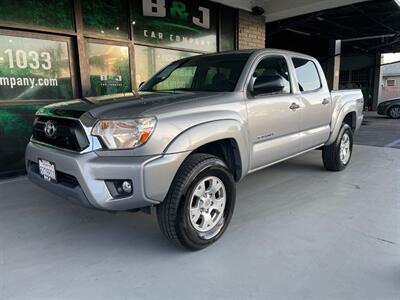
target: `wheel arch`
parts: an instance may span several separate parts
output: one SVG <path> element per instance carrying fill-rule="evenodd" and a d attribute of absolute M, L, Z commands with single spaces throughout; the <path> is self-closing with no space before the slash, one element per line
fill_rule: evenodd
<path fill-rule="evenodd" d="M 196 153 L 203 153 L 213 155 L 219 158 L 224 161 L 233 175 L 236 182 L 242 178 L 242 161 L 239 148 L 237 143 L 235 139 L 231 138 L 226 138 L 228 139 L 217 140 L 206 144 L 199 147 L 191 152 L 191 154 Z"/>
<path fill-rule="evenodd" d="M 345 123 L 349 125 L 353 131 L 353 132 L 355 131 L 357 122 L 356 117 L 357 119 L 356 113 L 355 111 L 351 111 L 347 113 L 343 119 L 342 123 Z"/>
<path fill-rule="evenodd" d="M 357 108 L 355 104 L 353 104 L 349 103 L 349 104 L 344 105 L 341 110 L 336 113 L 334 113 L 333 120 L 331 124 L 332 128 L 331 129 L 331 133 L 329 139 L 326 143 L 325 145 L 331 145 L 336 139 L 338 135 L 341 128 L 341 125 L 344 123 L 348 124 L 352 129 L 354 131 L 356 130 L 357 124 Z M 335 122 L 333 121 L 336 120 Z"/>
<path fill-rule="evenodd" d="M 231 119 L 227 120 L 221 120 L 209 122 L 197 125 L 188 129 L 175 138 L 165 149 L 165 154 L 181 152 L 185 152 L 189 155 L 193 153 L 205 153 L 214 155 L 222 159 L 227 165 L 233 173 L 236 181 L 239 181 L 247 173 L 249 165 L 249 154 L 247 132 L 244 128 L 243 124 L 236 120 Z"/>

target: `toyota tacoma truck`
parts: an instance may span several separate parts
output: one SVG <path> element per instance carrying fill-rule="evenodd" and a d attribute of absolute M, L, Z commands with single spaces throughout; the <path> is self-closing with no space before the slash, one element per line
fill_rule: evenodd
<path fill-rule="evenodd" d="M 34 183 L 47 190 L 82 206 L 107 211 L 156 211 L 160 228 L 166 237 L 179 245 L 192 250 L 202 249 L 219 239 L 230 222 L 235 207 L 235 184 L 249 174 L 314 149 L 322 150 L 322 162 L 328 171 L 341 171 L 350 163 L 353 147 L 353 135 L 360 127 L 363 117 L 363 97 L 360 90 L 335 91 L 330 92 L 322 68 L 316 59 L 302 54 L 272 49 L 262 49 L 201 55 L 176 61 L 163 68 L 140 87 L 139 91 L 131 94 L 78 99 L 45 106 L 37 112 L 34 120 L 32 137 L 26 151 L 26 164 L 28 177 Z"/>

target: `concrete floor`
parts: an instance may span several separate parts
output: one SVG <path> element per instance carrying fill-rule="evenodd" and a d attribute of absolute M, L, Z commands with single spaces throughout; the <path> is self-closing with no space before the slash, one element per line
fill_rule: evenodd
<path fill-rule="evenodd" d="M 365 145 L 383 147 L 388 147 L 400 149 L 400 119 L 392 119 L 387 116 L 378 115 L 376 112 L 365 112 L 364 120 L 363 125 L 360 129 L 355 136 L 355 143 L 361 145 Z"/>
<path fill-rule="evenodd" d="M 315 151 L 251 175 L 239 184 L 237 205 L 231 225 L 221 240 L 210 248 L 200 252 L 187 252 L 177 248 L 164 239 L 158 229 L 155 218 L 142 214 L 110 214 L 76 207 L 32 185 L 24 177 L 0 182 L 0 299 L 230 299 L 395 299 L 400 300 L 400 149 L 356 146 L 352 163 L 345 172 L 331 173 L 323 170 L 319 151 Z"/>

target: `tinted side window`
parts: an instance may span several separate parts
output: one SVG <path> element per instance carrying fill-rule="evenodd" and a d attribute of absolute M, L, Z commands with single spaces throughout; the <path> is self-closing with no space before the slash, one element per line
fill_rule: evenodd
<path fill-rule="evenodd" d="M 304 59 L 297 58 L 293 58 L 294 67 L 295 67 L 298 80 L 299 86 L 300 91 L 304 92 L 313 91 L 318 89 L 322 87 L 321 81 L 319 75 L 316 65 L 312 61 Z"/>
<path fill-rule="evenodd" d="M 288 66 L 284 57 L 274 56 L 272 57 L 268 57 L 260 61 L 253 75 L 254 80 L 255 79 L 260 76 L 277 75 L 281 76 L 284 82 L 284 89 L 278 94 L 287 94 L 291 93 L 291 89 L 289 73 Z"/>

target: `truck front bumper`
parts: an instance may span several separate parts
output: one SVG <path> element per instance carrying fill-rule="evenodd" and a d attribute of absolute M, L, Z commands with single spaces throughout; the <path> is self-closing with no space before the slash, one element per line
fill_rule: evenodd
<path fill-rule="evenodd" d="M 51 148 L 30 141 L 26 150 L 26 165 L 28 177 L 35 184 L 74 203 L 85 207 L 111 211 L 124 211 L 156 205 L 163 201 L 168 191 L 176 172 L 188 153 L 182 153 L 163 155 L 138 157 L 100 156 L 93 152 L 82 154 Z M 116 180 L 131 180 L 133 187 L 133 191 L 131 195 L 123 197 L 114 197 L 106 182 Z M 46 181 L 39 173 L 38 159 L 45 159 L 56 165 L 57 183 Z"/>

